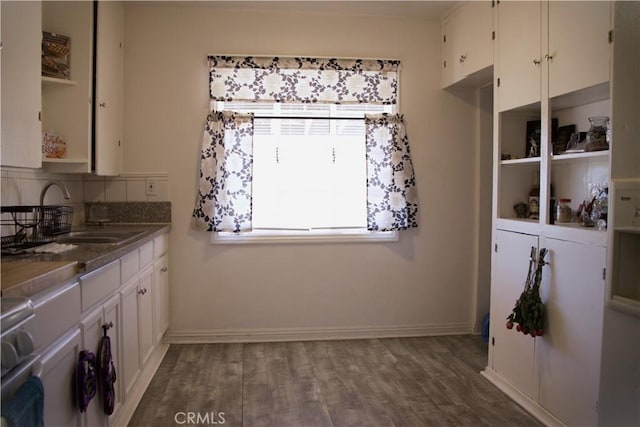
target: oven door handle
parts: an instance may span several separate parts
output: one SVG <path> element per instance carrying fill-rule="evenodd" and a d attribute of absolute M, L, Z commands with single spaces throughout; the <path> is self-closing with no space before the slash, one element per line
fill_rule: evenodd
<path fill-rule="evenodd" d="M 39 359 L 33 364 L 31 371 L 31 376 L 34 376 L 40 378 L 42 377 L 44 365 Z"/>

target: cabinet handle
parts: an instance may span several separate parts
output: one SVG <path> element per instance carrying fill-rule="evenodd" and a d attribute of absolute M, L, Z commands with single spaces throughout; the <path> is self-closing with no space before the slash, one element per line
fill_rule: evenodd
<path fill-rule="evenodd" d="M 102 328 L 105 330 L 107 330 L 113 327 L 113 323 L 114 322 L 110 321 L 109 322 L 102 325 Z"/>
<path fill-rule="evenodd" d="M 141 289 L 137 292 L 139 293 L 137 294 L 144 295 L 147 293 L 147 289 L 145 288 Z"/>
<path fill-rule="evenodd" d="M 538 65 L 540 65 L 541 61 L 538 59 L 533 59 L 533 64 L 537 66 Z"/>
<path fill-rule="evenodd" d="M 163 272 L 163 273 L 168 271 L 168 268 L 166 267 L 164 267 L 159 271 Z"/>
<path fill-rule="evenodd" d="M 462 54 L 461 56 L 460 54 L 459 62 L 464 63 L 467 58 L 466 54 Z"/>
<path fill-rule="evenodd" d="M 106 102 L 101 102 L 100 104 L 99 102 L 99 107 L 104 108 L 106 108 Z"/>
<path fill-rule="evenodd" d="M 551 61 L 553 59 L 553 55 L 546 54 L 545 57 L 545 58 L 547 61 Z"/>

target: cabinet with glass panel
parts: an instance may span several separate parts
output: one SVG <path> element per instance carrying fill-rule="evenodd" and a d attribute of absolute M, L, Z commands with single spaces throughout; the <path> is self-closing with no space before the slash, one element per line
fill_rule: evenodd
<path fill-rule="evenodd" d="M 550 233 L 564 233 L 557 226 L 588 232 L 589 240 L 606 241 L 605 233 L 597 237 L 591 233 L 600 221 L 601 229 L 606 228 L 607 192 L 609 181 L 609 148 L 612 143 L 608 125 L 611 112 L 609 75 L 611 42 L 611 2 L 503 2 L 498 5 L 497 66 L 495 89 L 497 111 L 494 120 L 494 159 L 497 166 L 494 176 L 496 222 L 500 226 L 516 230 L 524 226 L 528 232 L 539 232 L 544 227 Z M 521 29 L 526 28 L 527 38 L 521 45 L 515 46 L 512 40 L 520 40 Z M 564 208 L 564 215 L 558 218 L 558 204 Z"/>

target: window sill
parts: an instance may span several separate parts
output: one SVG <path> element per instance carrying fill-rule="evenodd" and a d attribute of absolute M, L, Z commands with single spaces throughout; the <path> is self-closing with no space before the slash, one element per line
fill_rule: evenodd
<path fill-rule="evenodd" d="M 211 238 L 211 244 L 287 244 L 296 243 L 300 244 L 315 243 L 347 243 L 366 242 L 370 243 L 377 242 L 396 242 L 400 239 L 398 231 L 380 232 L 372 232 L 364 230 L 352 230 L 316 230 L 302 231 L 280 230 L 255 230 L 251 232 L 241 233 L 213 232 Z"/>

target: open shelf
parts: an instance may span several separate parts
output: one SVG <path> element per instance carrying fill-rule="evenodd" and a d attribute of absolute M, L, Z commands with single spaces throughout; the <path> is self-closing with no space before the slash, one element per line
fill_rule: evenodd
<path fill-rule="evenodd" d="M 43 76 L 41 77 L 42 81 L 42 85 L 54 85 L 71 86 L 75 86 L 77 85 L 77 81 L 73 80 L 63 79 Z"/>
<path fill-rule="evenodd" d="M 43 157 L 42 160 L 43 163 L 60 164 L 64 163 L 65 164 L 88 164 L 89 160 L 85 158 L 49 158 Z"/>
<path fill-rule="evenodd" d="M 540 157 L 530 157 L 528 158 L 522 158 L 505 160 L 501 160 L 500 165 L 504 165 L 527 164 L 540 164 Z"/>
<path fill-rule="evenodd" d="M 609 150 L 605 150 L 603 151 L 584 152 L 570 153 L 565 153 L 556 155 L 552 155 L 552 161 L 559 163 L 565 161 L 570 161 L 584 159 L 604 159 L 608 158 L 609 154 Z"/>

